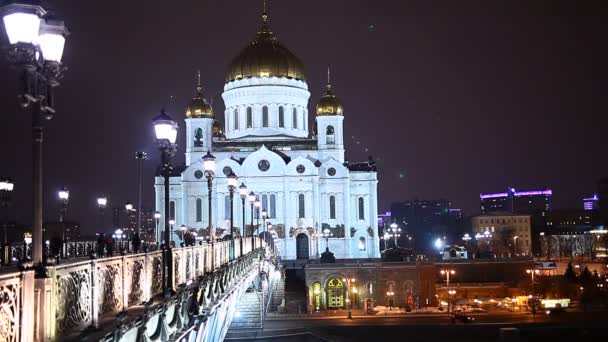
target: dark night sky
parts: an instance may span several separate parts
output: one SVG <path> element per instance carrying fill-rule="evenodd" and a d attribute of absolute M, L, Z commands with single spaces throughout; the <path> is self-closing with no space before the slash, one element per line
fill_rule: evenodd
<path fill-rule="evenodd" d="M 307 69 L 307 82 L 312 93 L 309 109 L 311 113 L 321 93 L 327 65 L 331 65 L 335 91 L 344 103 L 347 155 L 350 160 L 364 160 L 369 153 L 379 159 L 379 210 L 386 210 L 392 200 L 445 197 L 471 214 L 478 209 L 478 193 L 504 190 L 509 184 L 522 188 L 552 187 L 556 207 L 581 207 L 580 198 L 595 191 L 595 180 L 608 174 L 605 134 L 608 123 L 606 95 L 608 50 L 606 42 L 607 11 L 599 1 L 430 1 L 276 0 L 270 6 L 271 26 L 282 42 L 302 59 Z M 201 68 L 206 96 L 214 98 L 216 113 L 224 113 L 221 95 L 227 64 L 253 37 L 260 23 L 261 1 L 162 1 L 158 0 L 100 1 L 52 0 L 57 13 L 63 17 L 73 34 L 68 39 L 64 60 L 70 68 L 57 94 L 58 115 L 48 125 L 45 152 L 45 216 L 50 219 L 57 212 L 56 190 L 65 185 L 71 189 L 71 217 L 82 221 L 87 231 L 94 232 L 97 194 L 107 194 L 111 205 L 123 205 L 127 200 L 136 201 L 137 173 L 134 151 L 145 150 L 152 158 L 144 167 L 144 207 L 154 205 L 152 179 L 158 161 L 150 119 L 165 105 L 183 125 L 183 108 L 193 95 L 195 70 Z M 18 108 L 16 75 L 3 60 L 0 64 L 0 145 L 3 153 L 0 174 L 15 178 L 15 219 L 25 223 L 31 219 L 31 178 L 30 117 Z M 180 130 L 180 146 L 184 147 L 184 130 Z M 183 162 L 183 147 L 178 153 L 178 160 Z"/>

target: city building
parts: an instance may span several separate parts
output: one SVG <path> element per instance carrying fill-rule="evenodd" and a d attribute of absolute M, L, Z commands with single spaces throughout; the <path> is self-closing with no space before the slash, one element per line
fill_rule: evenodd
<path fill-rule="evenodd" d="M 596 217 L 596 211 L 583 209 L 581 210 L 554 210 L 546 214 L 546 229 L 540 232 L 541 255 L 549 259 L 555 258 L 555 259 L 579 257 L 593 257 L 596 250 L 602 247 L 596 245 L 599 235 L 592 234 L 599 231 L 595 225 Z"/>
<path fill-rule="evenodd" d="M 412 236 L 414 250 L 421 253 L 438 252 L 434 248 L 434 241 L 438 238 L 444 238 L 448 232 L 451 218 L 450 205 L 449 201 L 445 199 L 433 200 L 423 200 L 416 199 L 400 202 L 395 202 L 391 204 L 391 215 L 392 221 L 399 225 L 403 232 L 399 240 L 400 245 L 405 246 L 407 235 Z"/>
<path fill-rule="evenodd" d="M 341 309 L 347 309 L 349 301 L 353 308 L 364 309 L 376 306 L 397 307 L 409 307 L 413 309 L 436 305 L 435 289 L 436 273 L 435 266 L 431 263 L 415 262 L 409 263 L 361 262 L 363 263 L 310 264 L 305 267 L 308 305 L 308 312 Z"/>
<path fill-rule="evenodd" d="M 552 210 L 552 190 L 516 191 L 516 188 L 509 188 L 506 192 L 485 194 L 480 194 L 480 199 L 481 213 L 484 214 L 494 212 L 504 212 L 533 214 L 539 212 L 544 212 Z"/>
<path fill-rule="evenodd" d="M 310 120 L 308 107 L 310 95 L 302 62 L 279 41 L 269 27 L 268 18 L 265 12 L 255 38 L 230 62 L 222 95 L 225 107 L 222 126 L 212 106 L 203 95 L 200 79 L 192 103 L 186 107 L 186 126 L 185 167 L 174 167 L 170 183 L 170 216 L 175 219 L 175 228 L 184 225 L 217 239 L 230 235 L 231 202 L 226 177 L 233 172 L 239 177 L 238 184 L 246 184 L 248 192 L 253 191 L 258 197 L 278 238 L 280 255 L 283 260 L 308 259 L 319 254 L 316 248 L 323 232 L 329 231 L 329 248 L 338 259 L 380 258 L 377 222 L 377 176 L 375 163 L 372 159 L 359 163 L 350 162 L 345 159 L 344 130 L 343 124 L 347 115 L 342 104 L 334 92 L 328 75 L 326 90 L 316 104 L 316 115 Z M 249 201 L 243 207 L 237 190 L 233 203 L 235 235 L 265 232 L 258 215 L 253 215 L 253 228 Z M 202 158 L 208 152 L 212 153 L 217 161 L 212 196 L 212 226 L 215 233 L 205 232 L 209 224 L 207 185 Z M 164 215 L 163 177 L 155 178 L 156 208 Z"/>
<path fill-rule="evenodd" d="M 480 249 L 489 251 L 497 257 L 505 257 L 512 256 L 531 255 L 532 251 L 532 240 L 531 215 L 519 215 L 517 214 L 493 212 L 485 215 L 475 216 L 471 218 L 473 233 Z"/>
<path fill-rule="evenodd" d="M 593 196 L 586 198 L 583 199 L 583 209 L 586 210 L 598 210 L 599 208 L 599 198 L 597 194 L 593 194 Z"/>
<path fill-rule="evenodd" d="M 49 222 L 45 222 L 43 225 L 43 235 L 45 240 L 48 240 L 52 238 L 63 238 L 67 241 L 76 241 L 80 239 L 80 224 L 76 222 L 70 221 L 59 222 L 57 221 L 53 221 Z"/>

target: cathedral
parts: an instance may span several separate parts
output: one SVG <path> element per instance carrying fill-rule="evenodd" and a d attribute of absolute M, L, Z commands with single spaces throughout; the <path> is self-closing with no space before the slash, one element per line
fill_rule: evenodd
<path fill-rule="evenodd" d="M 332 90 L 329 75 L 325 91 L 317 102 L 314 113 L 314 124 L 310 128 L 308 104 L 310 96 L 303 63 L 279 41 L 269 27 L 267 14 L 263 13 L 261 26 L 253 40 L 229 63 L 222 95 L 225 106 L 222 126 L 213 108 L 203 94 L 199 79 L 194 98 L 186 109 L 186 126 L 185 166 L 174 168 L 170 181 L 170 218 L 174 220 L 173 230 L 178 231 L 181 226 L 209 238 L 208 188 L 202 159 L 209 151 L 216 159 L 216 169 L 212 185 L 211 207 L 212 233 L 218 240 L 230 235 L 230 196 L 226 176 L 234 172 L 238 177 L 238 185 L 246 185 L 248 194 L 253 192 L 259 201 L 260 210 L 251 210 L 249 199 L 245 198 L 245 208 L 237 187 L 233 203 L 234 236 L 249 236 L 254 232 L 274 241 L 283 260 L 316 259 L 328 248 L 337 259 L 380 258 L 377 222 L 377 175 L 375 162 L 352 163 L 345 159 L 344 128 L 345 111 L 341 102 Z M 164 216 L 163 177 L 155 177 L 156 207 Z M 171 236 L 179 244 L 180 233 Z M 165 230 L 161 221 L 159 231 Z"/>

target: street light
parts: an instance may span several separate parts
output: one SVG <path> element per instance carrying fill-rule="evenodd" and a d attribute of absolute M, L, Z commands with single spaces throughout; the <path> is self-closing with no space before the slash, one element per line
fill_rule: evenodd
<path fill-rule="evenodd" d="M 441 274 L 446 276 L 446 290 L 448 290 L 448 295 L 449 293 L 449 287 L 450 275 L 454 275 L 455 274 L 455 270 L 453 269 L 442 269 L 440 272 Z M 450 307 L 448 304 L 448 312 L 450 312 Z M 448 299 L 449 301 L 449 298 Z"/>
<path fill-rule="evenodd" d="M 204 170 L 204 174 L 207 180 L 208 196 L 208 229 L 210 241 L 212 245 L 215 240 L 215 235 L 213 231 L 212 216 L 212 182 L 215 175 L 216 163 L 216 158 L 207 150 L 207 154 L 202 158 Z M 213 253 L 212 256 L 213 259 Z"/>
<path fill-rule="evenodd" d="M 102 196 L 97 198 L 97 203 L 99 211 L 100 217 L 100 231 L 104 232 L 104 224 L 105 226 L 104 219 L 105 210 L 108 202 L 107 198 Z"/>
<path fill-rule="evenodd" d="M 532 292 L 531 297 L 532 295 L 532 312 L 533 316 L 535 315 L 536 311 L 536 304 L 535 285 L 535 275 L 541 274 L 539 273 L 541 272 L 537 269 L 532 268 L 530 269 L 526 269 L 526 273 L 531 275 L 531 282 Z"/>
<path fill-rule="evenodd" d="M 251 191 L 248 196 L 248 199 L 250 203 L 251 207 L 251 229 L 252 245 L 252 249 L 255 249 L 254 224 L 253 226 L 254 212 L 254 207 L 256 196 L 254 192 L 252 191 Z"/>
<path fill-rule="evenodd" d="M 256 236 L 258 233 L 259 228 L 260 224 L 259 222 L 260 216 L 260 212 L 261 202 L 259 196 L 260 195 L 256 195 L 254 205 L 256 209 L 256 220 L 257 218 L 256 227 Z"/>
<path fill-rule="evenodd" d="M 126 202 L 125 205 L 125 211 L 127 218 L 127 226 L 126 230 L 125 235 L 129 236 L 129 230 L 131 230 L 130 221 L 131 214 L 134 210 L 134 207 L 132 203 L 130 202 Z"/>
<path fill-rule="evenodd" d="M 347 319 L 352 319 L 352 315 L 351 310 L 352 306 L 351 301 L 351 287 L 352 283 L 356 282 L 356 278 L 343 278 L 343 282 L 346 283 L 347 287 L 347 296 L 346 301 L 348 313 Z"/>
<path fill-rule="evenodd" d="M 164 263 L 163 288 L 164 292 L 172 291 L 173 264 L 172 259 L 172 253 L 170 244 L 171 238 L 169 227 L 170 211 L 170 179 L 172 168 L 172 159 L 176 151 L 176 143 L 178 125 L 169 114 L 168 115 L 163 108 L 160 114 L 153 119 L 153 123 L 156 137 L 156 142 L 159 148 L 161 155 L 161 173 L 164 178 L 164 240 L 165 244 Z"/>
<path fill-rule="evenodd" d="M 243 254 L 243 241 L 246 235 L 245 230 L 245 201 L 247 197 L 247 187 L 243 182 L 239 188 L 239 193 L 242 203 L 242 220 L 241 237 L 240 241 L 241 247 L 241 257 Z"/>
<path fill-rule="evenodd" d="M 329 237 L 333 236 L 333 232 L 332 234 L 329 228 L 325 228 L 323 231 L 323 236 L 326 240 L 326 252 L 330 252 L 329 251 L 328 241 Z"/>
<path fill-rule="evenodd" d="M 160 245 L 161 238 L 159 235 L 159 222 L 161 217 L 161 213 L 159 211 L 155 211 L 154 215 L 155 223 L 155 239 L 158 246 Z"/>
<path fill-rule="evenodd" d="M 143 152 L 136 152 L 135 157 L 138 162 L 138 197 L 137 220 L 136 234 L 141 236 L 141 221 L 143 213 L 142 212 L 142 178 L 141 174 L 142 166 L 142 161 L 147 160 L 148 158 L 147 153 L 142 151 Z M 147 233 L 146 235 L 150 236 Z"/>
<path fill-rule="evenodd" d="M 67 249 L 65 233 L 65 225 L 64 220 L 67 213 L 68 204 L 69 198 L 69 190 L 64 187 L 58 191 L 58 196 L 60 203 L 59 217 L 59 221 L 61 225 L 62 233 L 61 242 L 62 240 L 61 249 L 61 257 L 66 259 L 67 255 Z"/>
<path fill-rule="evenodd" d="M 517 250 L 517 239 L 520 237 L 516 235 L 516 236 L 513 237 L 514 241 L 514 254 L 517 256 L 518 255 Z"/>
<path fill-rule="evenodd" d="M 448 290 L 448 312 L 449 312 L 453 311 L 451 309 L 453 305 L 452 300 L 453 302 L 454 295 L 456 294 L 456 290 Z"/>
<path fill-rule="evenodd" d="M 395 248 L 398 248 L 398 238 L 400 238 L 401 228 L 399 228 L 397 224 L 394 221 L 390 226 L 388 230 L 389 234 L 390 235 L 394 238 Z"/>
<path fill-rule="evenodd" d="M 59 81 L 65 68 L 61 62 L 66 38 L 69 33 L 63 22 L 51 17 L 43 7 L 31 1 L 12 1 L 0 8 L 4 30 L 8 38 L 9 45 L 5 47 L 7 59 L 12 66 L 16 67 L 21 75 L 20 79 L 21 83 L 19 87 L 22 91 L 19 95 L 23 109 L 29 107 L 32 115 L 33 149 L 33 208 L 34 214 L 32 231 L 33 235 L 32 258 L 35 265 L 41 264 L 43 260 L 42 241 L 43 230 L 42 225 L 42 148 L 44 132 L 44 119 L 49 120 L 55 115 L 54 102 L 54 88 L 59 85 Z"/>
<path fill-rule="evenodd" d="M 387 295 L 388 298 L 389 310 L 392 310 L 393 304 L 393 299 L 395 294 L 394 291 L 387 291 L 386 295 Z"/>
<path fill-rule="evenodd" d="M 0 180 L 0 207 L 6 211 L 5 218 L 3 225 L 3 233 L 2 256 L 2 264 L 6 265 L 10 264 L 12 258 L 11 253 L 11 249 L 7 239 L 8 221 L 8 209 L 11 205 L 11 195 L 14 188 L 14 184 L 9 178 L 4 178 Z"/>
<path fill-rule="evenodd" d="M 234 260 L 235 255 L 234 250 L 234 237 L 233 233 L 234 229 L 233 201 L 234 197 L 234 192 L 236 191 L 238 182 L 238 178 L 235 173 L 231 170 L 227 177 L 227 184 L 230 195 L 230 260 Z"/>

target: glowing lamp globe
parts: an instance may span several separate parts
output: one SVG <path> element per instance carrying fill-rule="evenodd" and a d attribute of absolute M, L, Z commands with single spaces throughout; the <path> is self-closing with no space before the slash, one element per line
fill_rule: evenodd
<path fill-rule="evenodd" d="M 107 204 L 107 198 L 103 197 L 101 197 L 97 199 L 97 202 L 100 207 L 105 207 Z"/>
<path fill-rule="evenodd" d="M 14 183 L 8 179 L 3 179 L 5 180 L 0 180 L 0 191 L 9 191 L 7 192 L 13 191 L 14 187 Z"/>
<path fill-rule="evenodd" d="M 208 151 L 206 155 L 202 158 L 203 162 L 204 170 L 207 172 L 215 172 L 216 164 L 216 158 Z"/>
<path fill-rule="evenodd" d="M 40 34 L 41 18 L 47 12 L 40 6 L 31 4 L 16 2 L 12 2 L 1 8 L 3 23 L 10 45 L 19 43 L 30 44 L 36 44 Z"/>
<path fill-rule="evenodd" d="M 245 198 L 247 195 L 247 187 L 243 182 L 239 188 L 239 193 L 242 198 Z"/>
<path fill-rule="evenodd" d="M 254 203 L 256 198 L 255 192 L 251 191 L 248 196 L 249 196 L 248 200 L 250 201 L 248 202 Z"/>
<path fill-rule="evenodd" d="M 153 122 L 157 141 L 161 142 L 163 141 L 167 141 L 172 144 L 174 144 L 176 140 L 177 134 L 178 125 L 169 114 L 166 113 L 164 108 L 159 115 L 153 119 Z"/>
<path fill-rule="evenodd" d="M 59 199 L 63 201 L 67 201 L 69 198 L 69 189 L 68 191 L 65 187 L 59 191 L 58 194 Z"/>
<path fill-rule="evenodd" d="M 37 42 L 42 52 L 42 54 L 45 60 L 51 62 L 60 63 L 63 55 L 66 38 L 69 33 L 63 21 L 48 18 L 40 23 L 40 33 L 38 37 Z"/>
<path fill-rule="evenodd" d="M 235 173 L 231 171 L 227 176 L 227 179 L 228 187 L 232 189 L 236 189 L 238 183 L 238 179 Z"/>

